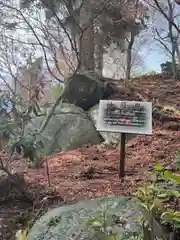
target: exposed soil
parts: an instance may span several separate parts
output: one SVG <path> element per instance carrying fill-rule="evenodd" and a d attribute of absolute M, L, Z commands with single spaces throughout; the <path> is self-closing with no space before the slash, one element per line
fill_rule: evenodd
<path fill-rule="evenodd" d="M 80 199 L 91 198 L 103 196 L 118 195 L 124 195 L 129 196 L 135 191 L 138 185 L 146 181 L 148 168 L 157 162 L 161 162 L 173 168 L 176 166 L 175 159 L 177 150 L 180 146 L 180 128 L 179 130 L 180 120 L 179 108 L 180 100 L 180 86 L 172 81 L 166 81 L 163 79 L 153 79 L 152 82 L 148 79 L 140 79 L 129 90 L 125 90 L 122 86 L 118 86 L 119 90 L 111 99 L 122 99 L 137 100 L 136 92 L 153 102 L 153 105 L 169 106 L 173 107 L 173 113 L 165 112 L 166 116 L 174 116 L 176 120 L 170 119 L 163 120 L 159 119 L 154 120 L 153 136 L 138 136 L 127 144 L 126 167 L 126 177 L 122 183 L 118 178 L 119 154 L 119 147 L 113 147 L 106 149 L 95 146 L 88 146 L 66 153 L 60 153 L 55 156 L 47 158 L 51 188 L 48 187 L 48 178 L 46 162 L 42 168 L 38 169 L 28 168 L 24 159 L 15 159 L 11 165 L 11 170 L 24 173 L 28 186 L 27 191 L 31 194 L 36 194 L 38 197 L 33 205 L 25 201 L 19 194 L 12 192 L 9 196 L 9 201 L 0 202 L 0 226 L 2 229 L 0 236 L 0 240 L 13 239 L 13 233 L 15 229 L 20 229 L 27 224 L 27 221 L 35 215 L 42 204 L 42 200 L 48 197 L 42 209 L 42 213 L 48 210 L 48 208 Z M 57 191 L 52 190 L 52 185 L 55 190 Z"/>
<path fill-rule="evenodd" d="M 142 101 L 143 96 L 144 100 L 153 102 L 154 105 L 160 104 L 164 106 L 165 108 L 169 106 L 176 109 L 180 111 L 180 82 L 177 82 L 170 79 L 163 78 L 158 75 L 156 76 L 147 76 L 135 79 L 134 79 L 133 83 L 128 84 L 127 88 L 122 87 L 122 83 L 120 84 L 116 83 L 118 90 L 110 99 L 134 100 L 138 101 L 138 100 Z"/>

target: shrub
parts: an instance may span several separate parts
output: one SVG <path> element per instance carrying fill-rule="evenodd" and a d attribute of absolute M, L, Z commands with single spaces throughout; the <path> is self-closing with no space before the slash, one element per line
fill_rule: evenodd
<path fill-rule="evenodd" d="M 165 239 L 167 232 L 159 231 L 158 226 L 162 229 L 168 228 L 169 232 L 170 239 L 179 239 L 175 236 L 180 233 L 179 231 L 180 227 L 180 206 L 179 202 L 180 196 L 180 175 L 176 174 L 171 171 L 164 168 L 159 164 L 156 164 L 150 176 L 149 182 L 139 187 L 134 195 L 136 199 L 142 210 L 143 217 L 137 220 L 142 226 L 142 233 L 129 233 L 129 240 L 145 240 L 143 239 L 150 240 Z M 121 236 L 120 233 L 115 233 L 111 231 L 112 227 L 107 222 L 107 217 L 110 213 L 110 209 L 105 209 L 99 217 L 94 219 L 89 219 L 87 222 L 87 226 L 92 228 L 100 240 L 117 240 L 124 239 L 124 236 Z M 155 227 L 154 226 L 154 220 L 160 224 Z"/>
<path fill-rule="evenodd" d="M 163 229 L 168 227 L 169 234 L 174 237 L 178 233 L 179 235 L 180 223 L 180 207 L 179 203 L 180 195 L 180 175 L 176 174 L 171 171 L 164 168 L 159 164 L 156 164 L 153 171 L 149 182 L 138 189 L 135 195 L 139 204 L 142 208 L 145 215 L 143 222 L 147 220 L 150 229 L 151 239 L 156 239 L 157 233 L 158 232 L 154 232 L 154 220 L 161 224 Z M 163 235 L 160 236 L 164 239 Z M 171 239 L 176 239 L 172 237 Z"/>
<path fill-rule="evenodd" d="M 164 63 L 163 63 L 159 66 L 161 66 L 161 72 L 166 75 L 169 76 L 173 76 L 173 67 L 172 62 L 168 61 Z M 176 73 L 176 77 L 179 77 L 180 75 L 180 69 L 179 71 L 178 66 L 176 63 L 176 68 L 177 72 Z"/>

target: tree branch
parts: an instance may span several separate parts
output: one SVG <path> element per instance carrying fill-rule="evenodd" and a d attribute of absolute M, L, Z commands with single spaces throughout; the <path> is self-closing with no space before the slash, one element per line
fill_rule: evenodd
<path fill-rule="evenodd" d="M 159 0 L 153 0 L 157 7 L 157 8 L 161 14 L 165 17 L 167 21 L 171 23 L 178 32 L 180 33 L 180 29 L 179 28 L 174 21 L 170 19 L 170 18 L 164 11 L 160 5 L 158 1 Z M 146 1 L 149 5 L 154 6 L 152 5 L 146 0 Z"/>

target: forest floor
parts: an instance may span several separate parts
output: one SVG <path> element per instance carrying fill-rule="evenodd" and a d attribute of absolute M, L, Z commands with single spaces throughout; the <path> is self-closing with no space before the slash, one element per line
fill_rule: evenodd
<path fill-rule="evenodd" d="M 66 203 L 73 202 L 79 199 L 85 199 L 103 196 L 118 195 L 131 195 L 136 189 L 138 185 L 146 181 L 148 169 L 158 162 L 163 163 L 167 166 L 175 167 L 175 164 L 177 151 L 180 147 L 180 85 L 172 81 L 168 81 L 163 79 L 150 78 L 146 77 L 138 80 L 130 88 L 126 87 L 126 92 L 123 87 L 119 86 L 118 93 L 114 95 L 111 99 L 116 99 L 137 100 L 137 93 L 146 100 L 153 101 L 153 108 L 158 107 L 167 117 L 153 119 L 153 132 L 152 136 L 138 136 L 128 143 L 126 147 L 126 176 L 123 182 L 119 181 L 118 176 L 119 154 L 119 149 L 117 146 L 106 148 L 101 148 L 98 146 L 90 146 L 88 145 L 76 150 L 70 151 L 66 153 L 60 153 L 55 156 L 46 158 L 43 167 L 39 169 L 28 168 L 24 159 L 15 159 L 11 165 L 11 169 L 15 171 L 24 173 L 27 184 L 27 191 L 30 194 L 34 193 L 38 196 L 36 201 L 33 205 L 14 192 L 9 194 L 9 200 L 0 203 L 0 239 L 14 239 L 13 234 L 17 229 L 21 229 L 26 225 L 28 221 L 38 213 L 40 207 L 42 206 L 40 214 L 44 213 L 50 208 Z M 93 174 L 87 174 L 87 170 L 90 168 L 94 170 Z M 0 154 L 5 158 L 5 153 Z M 49 174 L 47 170 L 48 165 Z"/>

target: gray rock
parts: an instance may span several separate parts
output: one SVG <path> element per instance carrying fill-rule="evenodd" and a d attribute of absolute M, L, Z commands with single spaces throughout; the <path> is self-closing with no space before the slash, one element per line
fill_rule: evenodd
<path fill-rule="evenodd" d="M 86 111 L 99 102 L 99 100 L 103 98 L 104 96 L 107 97 L 111 94 L 113 93 L 113 89 L 111 88 L 110 84 L 105 83 L 103 79 L 98 76 L 93 75 L 93 74 L 88 73 L 83 75 L 79 74 L 74 75 L 74 76 L 69 78 L 66 83 L 63 95 L 63 102 L 65 102 L 73 104 L 80 107 L 84 110 Z"/>
<path fill-rule="evenodd" d="M 28 240 L 76 240 L 74 239 L 83 240 L 87 239 L 90 240 L 96 240 L 97 236 L 91 228 L 87 228 L 86 221 L 89 219 L 100 217 L 102 213 L 105 206 L 109 207 L 108 226 L 111 226 L 114 233 L 120 232 L 122 235 L 122 240 L 129 239 L 130 232 L 140 232 L 140 225 L 136 221 L 141 215 L 138 207 L 134 201 L 128 198 L 118 196 L 120 197 L 100 198 L 91 200 L 87 200 L 81 201 L 73 205 L 67 205 L 53 209 L 43 216 L 37 221 L 30 231 L 28 236 Z M 112 215 L 116 214 L 114 217 L 118 219 L 122 222 L 124 222 L 124 227 L 113 220 Z"/>
<path fill-rule="evenodd" d="M 37 139 L 42 141 L 45 147 L 42 151 L 42 155 L 49 155 L 54 154 L 61 151 L 67 151 L 75 149 L 81 147 L 82 145 L 90 143 L 95 144 L 99 144 L 101 141 L 100 135 L 99 135 L 90 119 L 88 117 L 86 113 L 80 108 L 74 105 L 70 104 L 63 103 L 61 107 L 57 107 L 54 114 L 51 118 L 45 130 L 41 135 L 37 136 Z M 25 134 L 35 131 L 35 129 L 39 129 L 41 125 L 45 118 L 45 116 L 40 116 L 42 117 L 37 117 L 33 119 L 31 123 L 30 122 L 25 131 Z"/>
<path fill-rule="evenodd" d="M 118 144 L 120 141 L 121 137 L 121 133 L 105 132 L 100 132 L 101 135 L 105 141 L 105 144 L 110 144 L 110 143 L 114 144 Z M 98 115 L 99 105 L 100 104 L 97 104 L 88 111 L 89 116 L 93 123 L 94 123 L 94 124 L 96 128 L 96 123 Z M 136 134 L 126 134 L 126 140 L 129 141 L 136 137 L 138 135 Z"/>
<path fill-rule="evenodd" d="M 9 175 L 3 170 L 0 170 L 0 181 L 3 177 L 3 179 Z"/>

